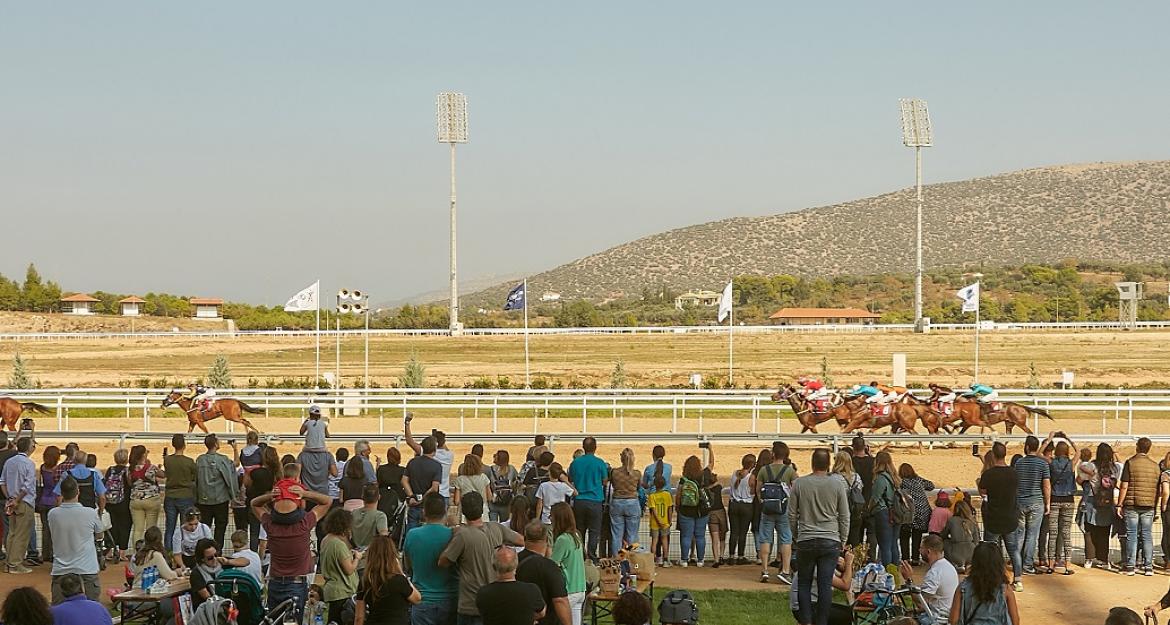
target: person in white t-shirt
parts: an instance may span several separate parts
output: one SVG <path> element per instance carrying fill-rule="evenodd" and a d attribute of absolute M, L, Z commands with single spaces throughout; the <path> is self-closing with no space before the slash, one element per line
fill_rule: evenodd
<path fill-rule="evenodd" d="M 920 586 L 923 595 L 914 595 L 914 602 L 921 608 L 928 607 L 933 618 L 929 620 L 920 614 L 919 622 L 923 625 L 945 625 L 950 614 L 953 601 L 959 582 L 957 570 L 944 556 L 944 548 L 942 538 L 931 533 L 923 538 L 921 546 L 921 555 L 928 564 L 928 569 Z M 907 583 L 913 584 L 913 571 L 908 561 L 903 560 L 900 566 L 901 572 Z"/>
<path fill-rule="evenodd" d="M 229 558 L 221 556 L 218 558 L 221 565 L 231 567 L 240 568 L 251 577 L 256 580 L 259 585 L 263 586 L 263 577 L 260 555 L 248 548 L 248 532 L 240 530 L 233 533 L 231 537 L 234 554 Z"/>
<path fill-rule="evenodd" d="M 570 482 L 567 474 L 559 463 L 554 462 L 549 467 L 549 480 L 541 484 L 536 491 L 536 506 L 537 516 L 543 525 L 551 526 L 551 507 L 557 503 L 567 502 L 569 497 L 577 496 L 577 490 Z"/>
<path fill-rule="evenodd" d="M 432 458 L 441 464 L 442 468 L 439 493 L 450 505 L 450 478 L 454 460 L 454 453 L 446 447 L 446 436 L 444 432 L 437 430 L 431 430 L 436 443 L 436 450 Z M 416 441 L 412 435 L 411 424 L 414 415 L 408 412 L 404 420 L 405 443 L 419 456 L 423 455 L 421 444 Z"/>

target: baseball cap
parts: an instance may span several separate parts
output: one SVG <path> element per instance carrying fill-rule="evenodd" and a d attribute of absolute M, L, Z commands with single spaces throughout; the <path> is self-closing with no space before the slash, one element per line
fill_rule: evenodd
<path fill-rule="evenodd" d="M 315 404 L 309 406 L 308 413 L 311 415 L 321 415 L 321 410 L 319 406 Z"/>

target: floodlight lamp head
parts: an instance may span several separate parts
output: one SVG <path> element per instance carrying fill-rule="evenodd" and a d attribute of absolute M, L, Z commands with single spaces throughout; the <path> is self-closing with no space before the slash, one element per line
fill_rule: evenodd
<path fill-rule="evenodd" d="M 926 101 L 914 98 L 904 98 L 899 100 L 901 115 L 903 142 L 906 147 L 933 147 L 933 134 Z"/>
<path fill-rule="evenodd" d="M 468 126 L 467 99 L 464 94 L 455 92 L 442 92 L 437 95 L 437 138 L 440 143 L 468 143 Z"/>

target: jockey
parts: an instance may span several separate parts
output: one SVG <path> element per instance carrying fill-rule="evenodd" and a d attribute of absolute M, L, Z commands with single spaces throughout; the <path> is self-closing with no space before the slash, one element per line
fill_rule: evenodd
<path fill-rule="evenodd" d="M 870 385 L 878 390 L 881 395 L 875 402 L 881 405 L 894 403 L 901 399 L 904 394 L 908 392 L 908 388 L 891 386 L 872 381 Z"/>
<path fill-rule="evenodd" d="M 796 382 L 802 387 L 804 396 L 807 401 L 812 402 L 827 398 L 831 395 L 831 390 L 827 388 L 820 380 L 807 376 L 801 376 Z"/>
<path fill-rule="evenodd" d="M 932 392 L 936 398 L 935 401 L 941 404 L 951 403 L 955 401 L 957 395 L 953 389 L 932 383 L 927 386 Z"/>
<path fill-rule="evenodd" d="M 191 400 L 193 407 L 200 407 L 204 411 L 209 410 L 216 394 L 215 390 L 200 383 L 194 383 L 188 386 L 189 394 L 187 398 Z"/>
<path fill-rule="evenodd" d="M 849 394 L 853 396 L 862 396 L 866 397 L 866 404 L 871 404 L 876 402 L 883 394 L 875 387 L 871 385 L 854 385 L 850 390 Z"/>
<path fill-rule="evenodd" d="M 988 404 L 997 400 L 999 395 L 998 391 L 985 384 L 973 383 L 968 392 L 964 393 L 964 396 L 973 397 L 981 403 Z"/>

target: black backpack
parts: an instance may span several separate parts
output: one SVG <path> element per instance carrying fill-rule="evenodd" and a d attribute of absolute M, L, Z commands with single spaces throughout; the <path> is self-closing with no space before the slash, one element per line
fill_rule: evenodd
<path fill-rule="evenodd" d="M 513 483 L 509 478 L 508 472 L 503 476 L 499 476 L 496 465 L 492 465 L 489 470 L 491 478 L 491 487 L 493 494 L 493 504 L 497 506 L 506 507 L 510 505 L 514 496 L 513 487 Z"/>
<path fill-rule="evenodd" d="M 788 466 L 783 464 L 777 476 L 772 471 L 773 464 L 764 467 L 761 471 L 760 479 L 764 480 L 760 488 L 760 498 L 763 503 L 763 512 L 767 514 L 781 515 L 787 513 L 790 486 L 782 481 L 787 472 Z"/>
<path fill-rule="evenodd" d="M 660 623 L 667 623 L 681 625 L 693 625 L 699 623 L 699 615 L 698 608 L 691 594 L 685 590 L 672 590 L 663 598 L 658 607 Z"/>

